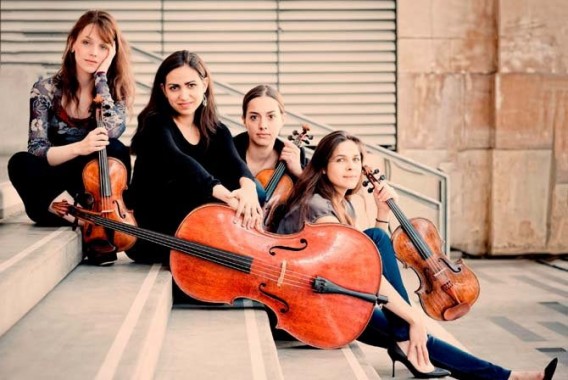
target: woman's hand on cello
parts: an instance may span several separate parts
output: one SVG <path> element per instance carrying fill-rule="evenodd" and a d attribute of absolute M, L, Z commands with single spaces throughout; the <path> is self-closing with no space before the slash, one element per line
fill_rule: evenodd
<path fill-rule="evenodd" d="M 284 141 L 284 146 L 280 155 L 280 160 L 285 162 L 289 172 L 297 178 L 302 173 L 302 169 L 300 160 L 301 154 L 300 148 L 290 141 Z"/>
<path fill-rule="evenodd" d="M 106 129 L 101 127 L 97 127 L 88 134 L 84 139 L 77 143 L 78 155 L 88 155 L 94 152 L 100 151 L 105 148 L 109 144 L 109 140 L 108 133 Z"/>
<path fill-rule="evenodd" d="M 260 230 L 262 229 L 263 212 L 259 202 L 254 182 L 250 181 L 253 186 L 246 185 L 242 185 L 239 189 L 235 190 L 231 193 L 232 197 L 238 200 L 235 217 L 238 218 L 242 217 L 242 226 L 248 229 L 253 228 Z"/>

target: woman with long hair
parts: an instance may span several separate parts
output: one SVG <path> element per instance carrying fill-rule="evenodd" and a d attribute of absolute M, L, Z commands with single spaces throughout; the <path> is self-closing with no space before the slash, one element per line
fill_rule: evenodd
<path fill-rule="evenodd" d="M 434 378 L 448 375 L 460 379 L 476 379 L 497 380 L 504 379 L 530 380 L 552 379 L 557 363 L 557 359 L 552 360 L 544 371 L 524 372 L 509 370 L 478 358 L 428 334 L 422 316 L 411 304 L 400 274 L 391 240 L 386 232 L 391 212 L 386 200 L 397 199 L 397 194 L 389 184 L 384 181 L 373 189 L 373 196 L 377 207 L 376 226 L 363 232 L 375 242 L 380 254 L 383 267 L 383 276 L 379 292 L 388 297 L 388 303 L 381 308 L 376 307 L 367 327 L 359 338 L 364 343 L 385 348 L 393 362 L 393 376 L 395 361 L 401 361 L 417 378 Z M 361 187 L 364 150 L 359 138 L 342 131 L 334 131 L 323 138 L 317 146 L 311 159 L 298 180 L 287 205 L 287 213 L 279 224 L 278 233 L 288 234 L 299 231 L 305 223 L 339 223 L 355 226 L 355 211 L 349 197 Z"/>
<path fill-rule="evenodd" d="M 149 101 L 138 117 L 138 128 L 132 140 L 131 149 L 136 156 L 131 189 L 131 199 L 138 226 L 173 235 L 183 219 L 190 211 L 203 204 L 216 201 L 224 202 L 236 210 L 235 217 L 248 228 L 261 228 L 262 212 L 258 199 L 254 177 L 236 151 L 229 129 L 219 121 L 215 100 L 213 79 L 203 60 L 196 54 L 184 50 L 175 52 L 162 62 L 156 73 Z M 127 251 L 128 256 L 138 262 L 169 262 L 168 249 L 138 239 L 134 249 Z"/>
<path fill-rule="evenodd" d="M 72 196 L 81 198 L 85 191 L 82 179 L 82 170 L 89 161 L 97 157 L 99 151 L 106 148 L 109 156 L 117 158 L 122 161 L 130 174 L 130 158 L 128 149 L 118 139 L 126 128 L 127 110 L 132 106 L 134 95 L 134 82 L 130 66 L 129 47 L 114 18 L 106 11 L 90 10 L 78 19 L 68 35 L 61 68 L 54 76 L 37 81 L 33 86 L 30 97 L 30 116 L 28 146 L 28 152 L 19 152 L 12 156 L 8 165 L 9 177 L 22 199 L 28 216 L 39 225 L 60 225 L 68 223 L 48 211 L 53 199 L 66 192 Z M 98 96 L 102 99 L 102 126 L 97 126 L 93 100 Z"/>
<path fill-rule="evenodd" d="M 286 116 L 283 96 L 273 87 L 265 84 L 256 86 L 247 92 L 243 98 L 242 105 L 242 121 L 247 131 L 241 133 L 234 137 L 234 142 L 239 155 L 247 164 L 253 175 L 257 176 L 260 172 L 269 173 L 276 168 L 279 162 L 285 162 L 285 173 L 293 182 L 298 178 L 307 162 L 305 149 L 288 140 L 282 140 L 278 138 L 280 132 L 286 121 Z M 265 206 L 265 218 L 269 217 L 269 220 L 265 220 L 265 227 L 273 231 L 277 226 L 272 226 L 272 221 L 278 219 L 277 209 L 279 209 L 280 199 L 266 200 L 266 190 L 258 183 L 259 198 L 261 203 L 268 202 Z"/>

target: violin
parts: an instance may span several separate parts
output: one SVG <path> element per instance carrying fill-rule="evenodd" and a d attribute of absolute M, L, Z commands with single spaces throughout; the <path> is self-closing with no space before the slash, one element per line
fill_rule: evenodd
<path fill-rule="evenodd" d="M 236 212 L 226 205 L 208 204 L 195 209 L 185 217 L 174 236 L 164 234 L 141 228 L 105 217 L 102 213 L 83 209 L 63 201 L 53 203 L 52 208 L 60 217 L 69 214 L 87 222 L 132 235 L 171 249 L 170 266 L 174 280 L 186 294 L 201 301 L 217 303 L 233 303 L 236 298 L 247 298 L 258 301 L 273 310 L 278 319 L 277 327 L 285 330 L 300 341 L 317 348 L 335 348 L 343 346 L 356 339 L 362 332 L 369 321 L 376 303 L 386 301 L 377 294 L 380 283 L 382 267 L 376 246 L 366 235 L 351 227 L 338 224 L 307 224 L 302 231 L 291 235 L 278 235 L 267 232 L 244 228 L 238 223 L 232 223 Z"/>
<path fill-rule="evenodd" d="M 443 242 L 434 223 L 424 218 L 417 218 L 407 219 L 401 210 L 392 198 L 386 202 L 401 225 L 392 233 L 392 241 L 396 256 L 406 267 L 410 266 L 419 277 L 420 285 L 416 291 L 423 309 L 427 315 L 434 319 L 442 321 L 449 321 L 457 319 L 468 313 L 472 306 L 478 298 L 480 289 L 478 280 L 474 273 L 465 264 L 461 259 L 454 263 L 443 253 Z M 362 171 L 368 180 L 363 182 L 364 187 L 370 185 L 368 192 L 372 192 L 375 186 L 385 179 L 383 174 L 377 179 L 378 169 L 373 170 L 364 164 Z"/>
<path fill-rule="evenodd" d="M 294 184 L 290 176 L 286 174 L 286 163 L 281 159 L 277 164 L 276 168 L 272 169 L 265 169 L 260 171 L 255 177 L 260 183 L 266 191 L 266 196 L 265 201 L 263 227 L 269 231 L 275 231 L 275 212 L 279 206 L 285 203 L 291 194 Z M 288 140 L 292 141 L 295 145 L 299 147 L 313 139 L 313 135 L 308 135 L 309 127 L 307 124 L 303 124 L 301 133 L 294 129 L 293 134 L 288 136 Z"/>
<path fill-rule="evenodd" d="M 122 195 L 127 188 L 127 169 L 119 159 L 108 157 L 106 148 L 98 151 L 98 158 L 90 161 L 85 165 L 82 174 L 86 195 L 90 209 L 100 213 L 103 217 L 132 225 L 137 225 L 132 211 L 125 206 Z M 131 235 L 113 231 L 95 224 L 87 223 L 82 228 L 83 239 L 86 244 L 88 252 L 98 256 L 111 254 L 131 248 L 137 240 Z M 102 97 L 98 95 L 94 100 L 97 124 L 98 128 L 102 126 Z"/>

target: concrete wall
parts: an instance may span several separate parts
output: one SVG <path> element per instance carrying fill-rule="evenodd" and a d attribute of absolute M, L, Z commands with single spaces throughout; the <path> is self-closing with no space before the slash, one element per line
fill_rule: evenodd
<path fill-rule="evenodd" d="M 568 17 L 568 3 L 562 0 L 399 0 L 398 16 L 399 70 L 398 100 L 399 152 L 445 171 L 451 175 L 451 212 L 452 246 L 472 254 L 568 253 L 568 28 L 565 21 Z"/>
<path fill-rule="evenodd" d="M 10 155 L 18 151 L 27 150 L 27 145 L 29 122 L 29 108 L 28 108 L 30 92 L 33 85 L 44 71 L 40 66 L 21 66 L 0 65 L 0 102 L 3 110 L 11 110 L 11 112 L 3 112 L 0 122 L 0 155 Z"/>

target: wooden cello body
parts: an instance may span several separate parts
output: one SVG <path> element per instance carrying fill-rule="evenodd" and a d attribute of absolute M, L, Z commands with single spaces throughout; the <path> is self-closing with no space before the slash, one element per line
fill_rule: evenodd
<path fill-rule="evenodd" d="M 382 269 L 379 255 L 375 244 L 364 234 L 353 228 L 336 224 L 306 225 L 302 231 L 292 235 L 279 235 L 245 228 L 239 223 L 233 223 L 235 211 L 227 206 L 215 204 L 202 206 L 192 211 L 181 223 L 175 237 L 132 226 L 102 217 L 96 213 L 71 206 L 65 202 L 57 202 L 52 207 L 61 215 L 70 214 L 84 220 L 127 233 L 171 249 L 170 266 L 175 281 L 182 290 L 192 297 L 206 302 L 231 303 L 238 298 L 246 298 L 258 301 L 273 310 L 278 320 L 277 327 L 283 329 L 302 342 L 318 348 L 337 348 L 355 340 L 365 328 L 376 304 Z"/>
<path fill-rule="evenodd" d="M 217 263 L 207 262 L 174 250 L 170 257 L 170 266 L 176 283 L 187 294 L 202 301 L 231 303 L 237 298 L 243 297 L 258 301 L 272 309 L 278 317 L 278 328 L 285 330 L 300 340 L 314 347 L 333 348 L 342 346 L 356 339 L 369 321 L 374 307 L 374 303 L 343 294 L 314 293 L 313 284 L 316 276 L 327 279 L 340 286 L 366 294 L 377 294 L 381 276 L 381 266 L 378 252 L 372 241 L 355 229 L 334 224 L 322 225 L 306 225 L 301 232 L 290 235 L 278 235 L 245 229 L 238 223 L 233 223 L 234 211 L 224 206 L 212 206 L 218 209 L 211 213 L 210 206 L 195 209 L 181 224 L 175 236 L 204 245 L 229 250 L 235 250 L 251 258 L 239 264 L 222 267 Z"/>

